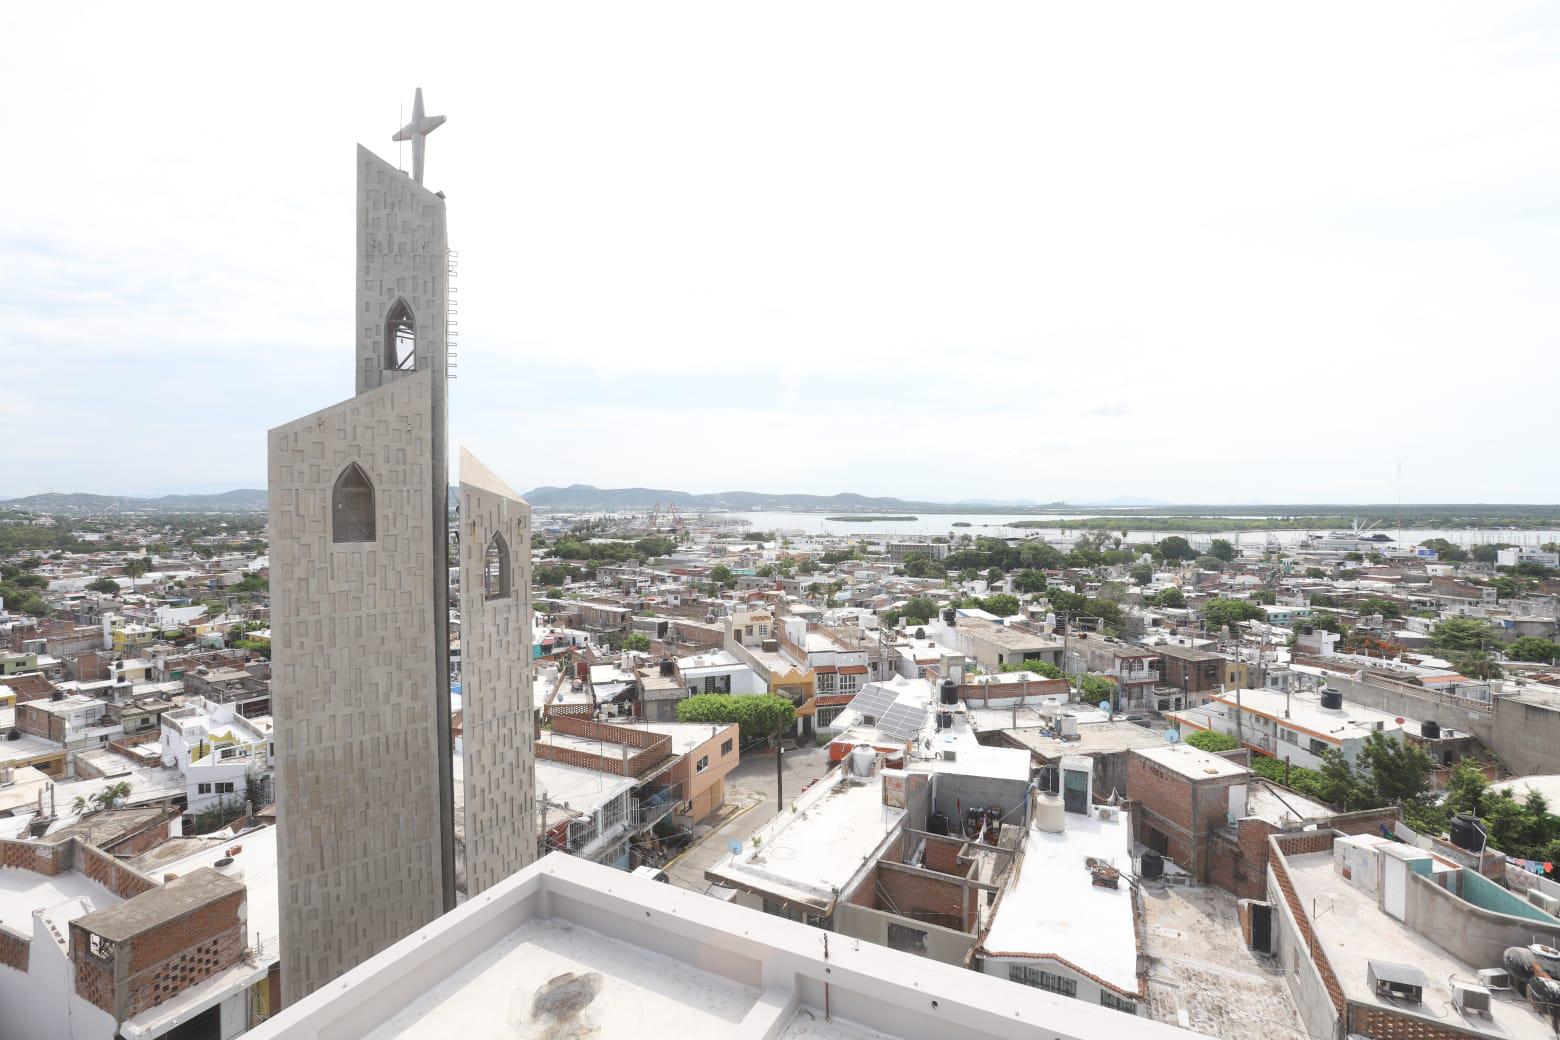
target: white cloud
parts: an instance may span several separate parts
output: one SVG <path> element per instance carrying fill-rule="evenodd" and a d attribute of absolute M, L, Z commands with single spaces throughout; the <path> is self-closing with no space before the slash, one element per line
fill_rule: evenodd
<path fill-rule="evenodd" d="M 0 236 L 0 343 L 13 373 L 5 394 L 52 402 L 42 439 L 32 410 L 0 409 L 0 441 L 9 445 L 0 491 L 140 489 L 120 452 L 156 459 L 156 484 L 254 483 L 263 476 L 264 429 L 350 393 L 353 142 L 386 154 L 415 84 L 450 122 L 429 141 L 428 183 L 448 192 L 453 243 L 461 252 L 462 357 L 452 429 L 517 486 L 555 483 L 1045 499 L 1143 495 L 1176 500 L 1553 500 L 1557 475 L 1543 400 L 1555 395 L 1560 24 L 1543 5 L 1393 3 L 1349 6 L 814 3 L 767 7 L 720 3 L 470 6 L 269 5 L 261 13 L 201 5 L 8 6 L 0 18 L 10 49 L 0 88 L 27 101 L 25 136 L 0 169 L 8 211 Z"/>

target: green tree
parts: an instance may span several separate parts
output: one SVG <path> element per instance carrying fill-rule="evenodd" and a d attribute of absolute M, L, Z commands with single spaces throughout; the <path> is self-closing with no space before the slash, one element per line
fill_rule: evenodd
<path fill-rule="evenodd" d="M 1225 562 L 1232 561 L 1236 555 L 1236 550 L 1234 545 L 1226 539 L 1216 538 L 1211 541 L 1209 555 Z"/>
<path fill-rule="evenodd" d="M 1046 575 L 1036 570 L 1025 570 L 1016 575 L 1013 580 L 1015 588 L 1021 592 L 1035 594 L 1045 592 L 1048 586 Z"/>
<path fill-rule="evenodd" d="M 628 635 L 623 641 L 623 648 L 630 651 L 649 652 L 652 642 L 648 635 L 636 632 Z"/>
<path fill-rule="evenodd" d="M 1021 566 L 1034 569 L 1057 569 L 1063 566 L 1065 556 L 1059 549 L 1037 539 L 1025 542 L 1019 549 L 1019 561 Z"/>
<path fill-rule="evenodd" d="M 1401 616 L 1401 609 L 1397 603 L 1384 597 L 1367 597 L 1355 603 L 1354 608 L 1361 615 L 1379 614 L 1385 618 L 1395 618 Z"/>
<path fill-rule="evenodd" d="M 989 585 L 994 585 L 1001 582 L 1006 576 L 1005 572 L 999 567 L 992 567 L 986 573 L 985 578 Z"/>
<path fill-rule="evenodd" d="M 1513 641 L 1506 649 L 1506 656 L 1512 660 L 1528 662 L 1553 662 L 1560 653 L 1560 646 L 1551 640 L 1530 636 L 1524 636 Z"/>
<path fill-rule="evenodd" d="M 1361 768 L 1368 773 L 1371 792 L 1378 804 L 1391 804 L 1407 807 L 1429 800 L 1430 782 L 1435 763 L 1419 745 L 1404 739 L 1392 739 L 1379 732 L 1372 732 L 1358 754 Z"/>
<path fill-rule="evenodd" d="M 996 594 L 983 599 L 983 608 L 993 615 L 1004 618 L 1017 614 L 1021 606 L 1019 599 L 1013 595 L 1005 594 Z"/>
<path fill-rule="evenodd" d="M 1313 566 L 1305 569 L 1304 576 L 1313 579 L 1324 579 L 1327 575 L 1326 571 L 1322 568 Z"/>
<path fill-rule="evenodd" d="M 1470 679 L 1487 680 L 1502 676 L 1503 670 L 1490 654 L 1480 649 L 1449 653 L 1449 661 L 1459 673 Z"/>
<path fill-rule="evenodd" d="M 1240 623 L 1249 620 L 1264 619 L 1267 615 L 1259 606 L 1246 600 L 1227 598 L 1215 598 L 1205 604 L 1202 611 L 1206 625 L 1212 629 L 1221 629 L 1227 626 L 1236 626 Z"/>
<path fill-rule="evenodd" d="M 929 553 L 921 552 L 911 552 L 906 555 L 901 566 L 901 571 L 905 576 L 920 578 L 945 577 L 947 572 L 944 564 L 933 559 Z"/>
<path fill-rule="evenodd" d="M 1198 555 L 1184 536 L 1172 535 L 1160 540 L 1155 546 L 1155 554 L 1165 560 L 1174 562 L 1194 559 Z"/>
<path fill-rule="evenodd" d="M 1129 574 L 1132 581 L 1138 585 L 1145 585 L 1151 582 L 1153 578 L 1153 569 L 1150 564 L 1143 563 L 1135 565 L 1130 569 Z"/>
<path fill-rule="evenodd" d="M 1234 738 L 1226 734 L 1209 730 L 1200 730 L 1191 733 L 1185 737 L 1185 742 L 1191 746 L 1207 752 L 1214 753 L 1235 750 L 1239 745 Z"/>
<path fill-rule="evenodd" d="M 671 555 L 676 549 L 676 543 L 672 538 L 661 536 L 652 536 L 638 539 L 633 546 L 635 551 L 640 558 L 661 557 Z"/>
<path fill-rule="evenodd" d="M 1153 597 L 1153 605 L 1170 608 L 1183 608 L 1185 604 L 1185 598 L 1181 588 L 1174 586 L 1170 586 L 1165 588 Z"/>
<path fill-rule="evenodd" d="M 734 584 L 733 575 L 729 567 L 723 564 L 717 564 L 711 569 L 709 577 L 714 582 L 720 585 Z"/>
<path fill-rule="evenodd" d="M 1435 552 L 1438 560 L 1445 562 L 1462 562 L 1468 559 L 1467 551 L 1443 538 L 1433 538 L 1420 542 L 1421 546 L 1428 548 Z"/>
<path fill-rule="evenodd" d="M 106 577 L 101 577 L 86 585 L 88 591 L 109 595 L 119 594 L 120 588 L 117 582 L 110 578 Z"/>
<path fill-rule="evenodd" d="M 1108 700 L 1113 707 L 1117 706 L 1117 700 L 1119 689 L 1115 682 L 1106 677 L 1089 674 L 1084 674 L 1078 678 L 1076 685 L 1080 693 L 1080 700 L 1095 706 Z"/>
<path fill-rule="evenodd" d="M 1064 678 L 1065 674 L 1059 667 L 1043 660 L 1026 660 L 1014 662 L 1005 662 L 999 666 L 998 671 L 1002 673 L 1031 672 L 1038 674 L 1045 678 L 1054 679 Z"/>
<path fill-rule="evenodd" d="M 1466 652 L 1480 650 L 1486 643 L 1495 642 L 1494 636 L 1485 622 L 1473 618 L 1459 617 L 1452 617 L 1439 622 L 1431 632 L 1431 642 L 1439 649 L 1454 652 Z"/>
<path fill-rule="evenodd" d="M 125 575 L 133 579 L 143 576 L 149 571 L 149 560 L 145 557 L 133 557 L 124 564 Z"/>
<path fill-rule="evenodd" d="M 689 697 L 679 702 L 677 712 L 679 721 L 719 725 L 738 724 L 743 741 L 776 736 L 782 733 L 794 722 L 795 708 L 791 701 L 783 697 L 768 695 L 747 696 L 743 695 L 702 694 Z"/>
<path fill-rule="evenodd" d="M 1065 589 L 1053 588 L 1047 590 L 1046 597 L 1052 609 L 1059 614 L 1078 614 L 1087 613 L 1089 602 L 1087 597 Z"/>
<path fill-rule="evenodd" d="M 1473 547 L 1469 554 L 1475 562 L 1490 564 L 1496 563 L 1498 557 L 1498 553 L 1501 548 L 1510 548 L 1509 543 L 1485 543 Z"/>

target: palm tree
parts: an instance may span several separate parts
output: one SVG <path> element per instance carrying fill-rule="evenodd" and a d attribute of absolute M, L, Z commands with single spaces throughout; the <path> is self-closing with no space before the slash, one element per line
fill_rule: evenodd
<path fill-rule="evenodd" d="M 121 781 L 103 789 L 91 797 L 91 802 L 100 812 L 114 807 L 116 802 L 128 796 L 131 792 L 131 788 L 128 782 Z"/>
<path fill-rule="evenodd" d="M 88 805 L 87 797 L 78 795 L 74 799 L 72 803 L 72 810 L 77 816 L 82 815 L 86 812 Z"/>

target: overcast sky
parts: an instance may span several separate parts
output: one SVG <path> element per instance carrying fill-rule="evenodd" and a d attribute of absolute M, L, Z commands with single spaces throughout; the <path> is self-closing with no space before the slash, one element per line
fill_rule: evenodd
<path fill-rule="evenodd" d="M 61 491 L 133 493 L 264 485 L 265 430 L 352 393 L 355 142 L 390 158 L 415 85 L 449 122 L 429 138 L 426 184 L 447 193 L 463 335 L 450 432 L 517 488 L 556 484 L 1077 501 L 1135 495 L 1184 502 L 1560 501 L 1555 409 L 1560 372 L 1560 18 L 1543 4 L 1178 4 L 636 3 L 372 6 L 351 14 L 344 4 L 7 4 L 0 8 L 7 141 L 0 168 L 0 495 Z"/>

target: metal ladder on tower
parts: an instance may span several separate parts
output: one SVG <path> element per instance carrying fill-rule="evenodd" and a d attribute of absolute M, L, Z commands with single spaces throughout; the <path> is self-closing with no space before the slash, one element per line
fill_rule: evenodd
<path fill-rule="evenodd" d="M 447 250 L 446 259 L 446 359 L 447 379 L 454 379 L 458 376 L 453 370 L 458 368 L 456 360 L 458 356 L 458 301 L 457 297 L 458 287 L 452 283 L 458 276 L 459 252 L 454 250 Z"/>

